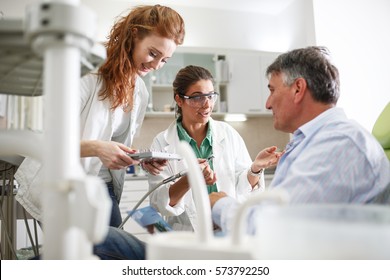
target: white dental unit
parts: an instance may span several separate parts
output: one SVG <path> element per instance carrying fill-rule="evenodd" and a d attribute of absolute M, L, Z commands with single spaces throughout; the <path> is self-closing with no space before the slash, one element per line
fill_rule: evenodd
<path fill-rule="evenodd" d="M 12 37 L 12 22 L 10 26 L 10 33 L 5 32 L 5 36 L 1 40 L 3 45 L 8 45 L 11 51 L 21 49 L 21 56 L 25 50 L 23 43 L 27 42 L 33 52 L 43 59 L 43 77 L 42 92 L 31 92 L 32 95 L 44 94 L 44 112 L 43 133 L 37 133 L 30 131 L 7 130 L 1 131 L 0 144 L 0 156 L 20 155 L 32 157 L 44 163 L 43 207 L 45 228 L 44 233 L 43 259 L 88 259 L 95 258 L 92 253 L 92 245 L 105 237 L 109 218 L 110 202 L 104 183 L 97 178 L 86 175 L 80 165 L 79 160 L 80 149 L 79 140 L 79 88 L 82 63 L 86 64 L 95 43 L 96 18 L 93 12 L 86 8 L 79 6 L 79 0 L 60 0 L 35 4 L 27 7 L 24 23 L 24 34 L 19 37 Z M 12 89 L 1 89 L 2 93 L 28 95 L 24 92 L 16 90 L 12 93 Z M 101 60 L 105 58 L 104 52 L 102 57 L 94 57 Z M 4 19 L 1 24 L 8 24 Z M 2 85 L 6 84 L 3 79 Z"/>

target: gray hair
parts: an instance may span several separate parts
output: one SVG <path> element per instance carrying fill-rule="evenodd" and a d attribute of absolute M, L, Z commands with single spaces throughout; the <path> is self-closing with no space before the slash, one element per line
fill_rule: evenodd
<path fill-rule="evenodd" d="M 313 99 L 319 102 L 327 104 L 336 104 L 340 94 L 340 85 L 338 69 L 330 62 L 330 53 L 326 47 L 311 46 L 306 48 L 296 49 L 279 55 L 273 63 L 267 68 L 266 74 L 268 78 L 274 73 L 279 73 L 283 74 L 283 81 L 285 85 L 290 86 L 297 78 L 301 78 L 305 79 L 309 89 L 312 94 Z"/>

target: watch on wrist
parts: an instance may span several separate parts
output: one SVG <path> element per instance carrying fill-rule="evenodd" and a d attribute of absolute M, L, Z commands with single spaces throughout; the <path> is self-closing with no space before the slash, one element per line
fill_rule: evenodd
<path fill-rule="evenodd" d="M 252 171 L 251 167 L 249 167 L 249 171 L 248 169 L 250 175 L 253 176 L 255 176 L 260 177 L 264 171 L 264 168 L 260 169 L 261 170 L 256 173 Z"/>

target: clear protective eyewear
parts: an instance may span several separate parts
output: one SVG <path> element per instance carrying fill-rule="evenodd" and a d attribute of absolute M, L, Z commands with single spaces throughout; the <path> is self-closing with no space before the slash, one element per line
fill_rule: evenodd
<path fill-rule="evenodd" d="M 191 107 L 195 107 L 198 108 L 203 107 L 207 100 L 208 101 L 213 103 L 214 104 L 215 103 L 217 99 L 219 94 L 217 92 L 213 92 L 206 94 L 204 94 L 200 92 L 193 92 L 194 95 L 188 96 L 180 94 L 178 95 L 188 101 L 188 103 Z"/>

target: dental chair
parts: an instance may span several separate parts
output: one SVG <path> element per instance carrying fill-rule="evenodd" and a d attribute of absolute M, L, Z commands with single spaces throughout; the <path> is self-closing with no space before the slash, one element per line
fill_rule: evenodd
<path fill-rule="evenodd" d="M 387 157 L 390 162 L 390 102 L 388 102 L 374 124 L 372 131 L 373 136 L 375 137 L 383 148 Z M 390 204 L 390 183 L 386 188 L 382 194 L 375 198 L 374 203 L 379 203 Z"/>
<path fill-rule="evenodd" d="M 376 138 L 383 148 L 389 160 L 390 160 L 390 101 L 385 107 L 379 116 L 374 125 L 372 131 L 373 136 Z"/>

